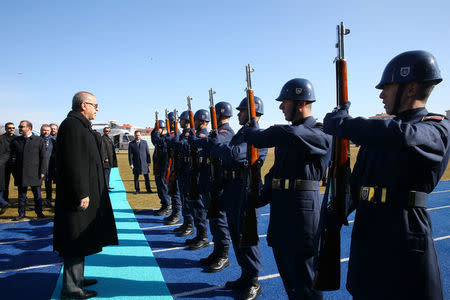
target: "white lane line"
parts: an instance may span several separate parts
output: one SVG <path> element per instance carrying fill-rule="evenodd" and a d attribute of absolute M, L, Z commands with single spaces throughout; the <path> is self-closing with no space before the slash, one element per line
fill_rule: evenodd
<path fill-rule="evenodd" d="M 444 240 L 450 238 L 450 235 L 446 235 L 448 236 L 444 236 L 433 239 L 435 241 L 439 241 Z"/>
<path fill-rule="evenodd" d="M 450 207 L 450 205 L 446 205 L 446 206 L 437 207 L 431 208 L 426 209 L 429 211 L 437 210 L 441 209 L 448 208 Z"/>
<path fill-rule="evenodd" d="M 161 228 L 166 228 L 178 226 L 182 225 L 182 223 L 176 223 L 178 224 L 168 225 L 161 225 L 150 227 L 144 227 L 140 229 L 142 230 L 147 230 Z"/>
<path fill-rule="evenodd" d="M 4 270 L 0 271 L 0 274 L 13 272 L 17 272 L 30 270 L 34 269 L 43 268 L 54 266 L 63 265 L 62 261 L 61 263 L 57 263 L 44 265 L 40 265 L 27 267 L 16 269 Z"/>
<path fill-rule="evenodd" d="M 450 190 L 442 190 L 444 191 L 440 191 L 432 192 L 431 194 L 439 193 L 443 193 L 450 192 Z"/>
<path fill-rule="evenodd" d="M 4 242 L 0 242 L 0 245 L 13 244 L 13 243 L 26 242 L 31 241 L 44 240 L 48 240 L 53 238 L 51 237 L 45 237 L 41 238 L 29 239 L 16 240 Z"/>

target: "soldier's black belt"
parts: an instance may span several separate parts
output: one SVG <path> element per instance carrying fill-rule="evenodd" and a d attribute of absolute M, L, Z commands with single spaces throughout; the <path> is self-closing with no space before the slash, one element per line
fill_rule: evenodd
<path fill-rule="evenodd" d="M 389 190 L 385 187 L 366 187 L 362 186 L 360 190 L 360 200 L 374 203 L 379 204 L 388 204 L 393 202 L 397 202 L 401 201 L 401 193 L 396 193 L 397 195 L 396 197 L 390 195 Z M 418 207 L 427 208 L 427 203 L 428 195 L 427 193 L 410 190 L 412 191 L 405 192 L 407 195 L 407 202 L 405 205 L 408 207 Z M 397 199 L 391 199 L 395 198 Z"/>
<path fill-rule="evenodd" d="M 245 176 L 245 174 L 244 170 L 224 170 L 223 173 L 223 178 L 229 180 L 236 180 L 236 179 L 240 180 L 244 180 Z"/>
<path fill-rule="evenodd" d="M 279 179 L 273 178 L 272 181 L 272 189 L 281 190 L 289 190 L 287 189 L 297 190 L 314 191 L 319 190 L 319 181 L 310 180 L 298 179 Z"/>

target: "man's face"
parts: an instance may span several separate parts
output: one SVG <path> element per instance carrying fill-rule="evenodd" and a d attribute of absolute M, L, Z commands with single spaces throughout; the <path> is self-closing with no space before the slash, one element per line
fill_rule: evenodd
<path fill-rule="evenodd" d="M 96 116 L 96 114 L 98 110 L 98 104 L 96 99 L 95 96 L 89 95 L 88 95 L 86 101 L 82 103 L 83 113 L 88 120 L 94 120 Z"/>
<path fill-rule="evenodd" d="M 30 127 L 27 126 L 27 122 L 21 122 L 19 127 L 19 131 L 22 135 L 26 136 L 29 135 L 30 131 L 31 131 Z"/>
<path fill-rule="evenodd" d="M 111 135 L 110 134 L 110 129 L 106 128 L 105 130 L 104 128 L 104 134 L 107 136 Z"/>
<path fill-rule="evenodd" d="M 247 123 L 249 118 L 248 117 L 248 110 L 246 109 L 240 109 L 238 114 L 239 124 L 241 125 L 245 125 Z"/>
<path fill-rule="evenodd" d="M 50 134 L 51 130 L 49 126 L 43 126 L 45 127 L 41 127 L 41 135 L 44 137 L 48 137 Z"/>
<path fill-rule="evenodd" d="M 53 137 L 54 136 L 57 134 L 58 128 L 56 125 L 51 125 L 50 128 L 50 133 Z"/>
<path fill-rule="evenodd" d="M 135 132 L 135 134 L 134 135 L 136 140 L 139 141 L 141 138 L 141 133 L 139 132 Z"/>
<path fill-rule="evenodd" d="M 292 120 L 293 114 L 294 116 L 293 110 L 296 109 L 296 103 L 292 100 L 285 100 L 287 99 L 283 100 L 282 101 L 279 107 L 279 108 L 283 113 L 286 121 L 294 121 Z"/>
<path fill-rule="evenodd" d="M 385 108 L 387 114 L 392 114 L 394 109 L 395 100 L 399 84 L 395 83 L 393 84 L 389 84 L 384 86 L 379 96 L 379 98 L 383 99 L 384 108 Z"/>
<path fill-rule="evenodd" d="M 6 128 L 5 127 L 6 133 L 10 136 L 12 136 L 14 134 L 15 126 L 12 124 L 8 124 Z"/>

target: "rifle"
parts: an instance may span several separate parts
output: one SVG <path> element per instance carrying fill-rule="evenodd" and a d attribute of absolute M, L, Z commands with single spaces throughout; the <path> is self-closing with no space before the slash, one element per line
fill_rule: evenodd
<path fill-rule="evenodd" d="M 178 189 L 177 187 L 176 180 L 178 165 L 177 161 L 178 155 L 178 151 L 175 149 L 171 149 L 172 153 L 173 163 L 173 171 L 170 177 L 169 182 L 168 192 L 171 196 L 172 195 L 176 194 Z M 175 119 L 174 124 L 174 130 L 175 138 L 179 137 L 178 136 L 178 124 L 177 115 L 178 111 L 174 108 L 174 115 Z"/>
<path fill-rule="evenodd" d="M 339 221 L 340 225 L 335 228 L 328 228 L 329 226 L 325 226 L 322 232 L 318 270 L 314 280 L 314 288 L 318 290 L 330 291 L 331 290 L 338 290 L 340 286 L 340 231 L 343 224 L 348 225 L 347 217 L 348 205 L 350 198 L 350 191 L 349 182 L 351 170 L 350 169 L 350 157 L 349 140 L 333 137 L 332 159 L 330 168 L 328 174 L 327 184 L 324 201 L 328 202 L 328 194 L 331 190 L 330 197 L 330 201 L 328 205 L 328 217 L 333 219 Z M 344 56 L 344 36 L 350 33 L 350 30 L 345 28 L 342 21 L 337 27 L 337 44 L 338 54 L 335 59 L 336 67 L 336 80 L 337 102 L 338 107 L 348 101 L 347 76 L 347 65 Z"/>
<path fill-rule="evenodd" d="M 168 184 L 171 172 L 170 172 L 173 161 L 172 155 L 171 157 L 170 154 L 170 150 L 168 147 L 167 151 L 168 155 L 168 163 L 164 180 L 165 185 L 166 184 Z M 165 109 L 165 120 L 167 132 L 167 135 L 171 136 L 170 135 L 170 125 L 168 117 L 168 111 L 169 110 Z"/>
<path fill-rule="evenodd" d="M 210 194 L 210 203 L 208 209 L 207 215 L 207 219 L 219 218 L 220 206 L 219 190 L 221 185 L 220 178 L 220 161 L 216 158 L 211 157 L 211 172 L 213 184 L 213 188 Z M 212 131 L 217 135 L 218 127 L 217 122 L 217 118 L 214 103 L 213 95 L 216 92 L 211 89 L 209 90 L 210 110 Z"/>
<path fill-rule="evenodd" d="M 243 227 L 240 242 L 240 246 L 254 246 L 258 244 L 259 239 L 257 231 L 257 221 L 255 207 L 250 203 L 246 208 L 243 223 Z M 256 199 L 259 193 L 260 175 L 260 169 L 257 161 L 259 157 L 257 148 L 250 144 L 247 144 L 247 158 L 249 170 L 249 192 L 252 198 Z M 251 74 L 254 70 L 249 63 L 246 67 L 246 73 L 247 89 L 246 87 L 248 106 L 248 122 L 246 126 L 251 126 L 256 123 L 256 113 L 255 108 L 254 95 L 251 84 Z"/>
<path fill-rule="evenodd" d="M 199 198 L 199 190 L 197 178 L 197 174 L 199 173 L 199 163 L 197 147 L 191 145 L 190 150 L 192 174 L 190 177 L 191 185 L 190 183 L 189 197 L 191 200 L 195 200 Z M 188 113 L 189 113 L 190 128 L 192 129 L 194 136 L 195 134 L 195 124 L 193 114 L 191 107 L 191 101 L 192 99 L 189 95 L 187 98 Z"/>
<path fill-rule="evenodd" d="M 158 175 L 160 175 L 160 150 L 158 145 L 155 145 L 155 157 L 153 167 L 153 172 L 155 176 Z M 158 117 L 158 113 L 157 111 L 155 112 L 156 126 L 155 124 L 157 132 L 159 132 L 160 129 Z"/>

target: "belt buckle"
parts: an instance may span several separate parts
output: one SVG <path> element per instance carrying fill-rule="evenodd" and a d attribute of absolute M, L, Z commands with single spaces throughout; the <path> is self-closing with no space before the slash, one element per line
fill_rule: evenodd
<path fill-rule="evenodd" d="M 236 172 L 234 169 L 232 172 L 232 178 L 235 179 L 236 179 Z"/>
<path fill-rule="evenodd" d="M 373 194 L 374 194 L 373 189 L 373 187 L 361 187 L 360 195 L 360 199 L 364 201 L 367 201 L 372 202 Z M 372 198 L 371 196 L 372 193 Z"/>
<path fill-rule="evenodd" d="M 414 207 L 415 205 L 416 191 L 412 190 L 410 192 L 409 190 L 408 205 L 410 207 Z"/>
<path fill-rule="evenodd" d="M 296 190 L 300 190 L 302 183 L 302 179 L 296 179 L 294 185 L 294 189 Z"/>

